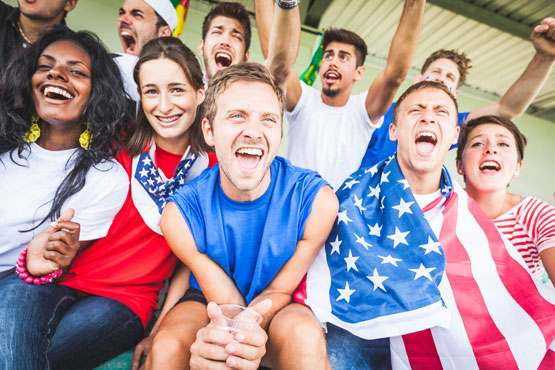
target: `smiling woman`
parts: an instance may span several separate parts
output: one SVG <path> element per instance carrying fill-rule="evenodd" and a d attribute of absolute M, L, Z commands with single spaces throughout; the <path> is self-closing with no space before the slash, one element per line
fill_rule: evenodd
<path fill-rule="evenodd" d="M 505 118 L 496 116 L 483 116 L 467 122 L 463 127 L 457 152 L 457 170 L 465 179 L 466 191 L 475 199 L 482 209 L 493 221 L 497 227 L 512 243 L 522 256 L 527 266 L 536 277 L 542 279 L 542 263 L 550 278 L 555 284 L 555 208 L 540 200 L 529 196 L 525 197 L 507 191 L 509 182 L 520 173 L 526 143 L 526 139 L 513 122 Z"/>
<path fill-rule="evenodd" d="M 48 361 L 45 350 L 50 340 L 55 348 L 56 338 L 46 333 L 62 332 L 61 315 L 77 298 L 77 294 L 62 285 L 49 283 L 66 275 L 74 258 L 96 240 L 106 235 L 113 220 L 126 198 L 129 182 L 121 165 L 113 160 L 122 147 L 119 140 L 130 120 L 119 70 L 97 38 L 88 32 L 74 32 L 63 26 L 57 26 L 44 34 L 8 66 L 0 83 L 0 192 L 5 198 L 0 204 L 0 279 L 0 293 L 4 297 L 0 311 L 1 331 L 7 330 L 14 334 L 7 345 L 0 345 L 0 368 L 47 368 Z M 139 335 L 142 330 L 141 321 L 135 317 Z M 44 337 L 28 335 L 30 333 L 44 333 Z M 11 269 L 17 262 L 17 277 Z M 18 307 L 22 299 L 28 305 Z M 26 353 L 18 353 L 19 347 Z"/>

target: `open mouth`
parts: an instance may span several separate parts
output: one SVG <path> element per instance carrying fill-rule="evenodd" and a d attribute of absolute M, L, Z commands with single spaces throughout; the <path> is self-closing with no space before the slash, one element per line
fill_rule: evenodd
<path fill-rule="evenodd" d="M 229 67 L 232 63 L 232 57 L 229 53 L 223 52 L 219 51 L 221 52 L 216 52 L 215 56 L 214 57 L 217 67 L 221 69 Z"/>
<path fill-rule="evenodd" d="M 123 42 L 123 45 L 124 51 L 129 52 L 133 52 L 135 49 L 136 44 L 136 40 L 132 33 L 130 31 L 126 30 L 122 30 L 120 33 L 121 38 Z"/>
<path fill-rule="evenodd" d="M 258 148 L 250 147 L 240 147 L 235 154 L 238 164 L 240 168 L 243 172 L 250 173 L 254 171 L 257 167 L 260 162 L 263 155 L 263 150 Z"/>
<path fill-rule="evenodd" d="M 324 73 L 324 77 L 327 83 L 332 83 L 340 79 L 341 79 L 341 74 L 338 72 L 334 70 L 329 70 Z"/>
<path fill-rule="evenodd" d="M 70 100 L 74 98 L 74 95 L 67 91 L 67 90 L 57 87 L 51 86 L 47 86 L 42 89 L 42 94 L 47 98 L 57 100 L 64 100 L 62 101 Z"/>
<path fill-rule="evenodd" d="M 163 127 L 168 127 L 173 126 L 173 124 L 177 122 L 177 121 L 181 116 L 181 114 L 174 114 L 176 115 L 166 116 L 155 116 Z"/>
<path fill-rule="evenodd" d="M 437 137 L 435 133 L 428 131 L 422 131 L 417 133 L 415 141 L 417 154 L 424 156 L 431 154 L 435 147 L 437 143 Z"/>
<path fill-rule="evenodd" d="M 480 164 L 479 169 L 482 171 L 499 171 L 501 168 L 500 164 L 498 162 L 490 160 L 486 161 L 485 161 Z"/>

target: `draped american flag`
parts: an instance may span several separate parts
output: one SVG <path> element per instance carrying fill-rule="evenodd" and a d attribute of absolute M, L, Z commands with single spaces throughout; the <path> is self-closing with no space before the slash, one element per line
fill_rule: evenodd
<path fill-rule="evenodd" d="M 395 197 L 383 184 L 394 185 L 394 170 L 389 168 L 397 163 L 393 160 L 389 163 L 383 162 L 376 168 L 364 169 L 352 175 L 339 191 L 340 209 L 336 227 L 307 274 L 305 289 L 300 288 L 296 296 L 304 295 L 304 302 L 311 307 L 319 321 L 333 323 L 362 338 L 391 337 L 392 368 L 437 369 L 519 368 L 523 369 L 554 368 L 553 351 L 548 349 L 555 339 L 555 291 L 538 283 L 531 275 L 517 251 L 497 230 L 491 221 L 456 183 L 449 185 L 447 170 L 443 171 L 442 189 L 452 186 L 448 200 L 425 207 L 427 222 L 417 204 L 405 205 L 413 201 L 405 192 Z M 398 240 L 395 248 L 385 240 L 364 239 L 369 246 L 357 242 L 358 234 L 352 238 L 348 235 L 374 225 L 374 216 L 363 213 L 378 213 L 382 234 L 389 222 L 401 232 L 408 232 L 405 244 Z M 387 216 L 388 208 L 405 211 L 413 219 L 421 219 L 428 227 L 411 226 L 403 230 L 394 216 Z M 385 197 L 378 208 L 371 209 L 360 197 L 376 192 L 376 178 L 380 183 L 379 197 Z M 391 251 L 388 265 L 395 261 L 405 281 L 400 283 L 396 277 L 382 269 L 380 260 L 388 258 L 387 251 Z M 409 242 L 410 234 L 418 234 L 427 239 L 430 226 L 439 237 L 423 244 Z M 445 268 L 439 276 L 434 275 L 441 267 L 441 261 L 434 265 L 425 258 L 430 255 L 444 260 Z M 367 209 L 358 213 L 348 211 L 354 202 Z M 387 293 L 391 300 L 375 295 L 376 290 Z M 420 287 L 437 281 L 436 289 Z M 399 198 L 392 203 L 387 203 L 388 197 Z M 337 301 L 349 305 L 338 309 Z M 382 177 L 389 172 L 387 183 Z M 334 243 L 338 234 L 341 244 Z M 343 260 L 343 267 L 337 260 L 337 256 Z M 424 252 L 420 255 L 415 252 L 419 248 Z M 392 231 L 385 231 L 386 239 Z M 396 186 L 392 192 L 400 192 Z"/>
<path fill-rule="evenodd" d="M 164 181 L 158 171 L 148 151 L 141 152 L 135 173 L 135 177 L 141 184 L 147 192 L 150 197 L 156 204 L 160 213 L 166 204 L 166 198 L 170 196 L 178 187 L 182 186 L 185 182 L 186 175 L 196 159 L 196 155 L 192 154 L 189 158 L 185 158 L 181 160 L 175 170 L 173 178 Z"/>

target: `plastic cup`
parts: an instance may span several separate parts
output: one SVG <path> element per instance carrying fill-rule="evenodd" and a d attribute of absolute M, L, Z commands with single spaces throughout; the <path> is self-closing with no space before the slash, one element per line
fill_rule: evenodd
<path fill-rule="evenodd" d="M 259 326 L 262 321 L 262 316 L 257 312 L 249 308 L 237 305 L 229 304 L 218 305 L 220 313 L 217 319 L 213 324 L 220 329 L 226 330 L 232 333 L 241 332 L 241 331 L 246 332 L 252 331 Z"/>

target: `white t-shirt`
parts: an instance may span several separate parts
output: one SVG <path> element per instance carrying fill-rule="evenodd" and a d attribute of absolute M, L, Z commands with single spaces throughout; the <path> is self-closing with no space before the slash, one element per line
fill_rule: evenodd
<path fill-rule="evenodd" d="M 137 102 L 141 101 L 138 93 L 137 86 L 134 80 L 133 76 L 134 68 L 138 59 L 136 56 L 128 54 L 118 53 L 114 53 L 114 60 L 118 66 L 124 83 L 125 90 L 128 94 L 131 99 Z"/>
<path fill-rule="evenodd" d="M 32 239 L 49 225 L 49 220 L 42 224 L 37 229 L 27 232 L 20 232 L 34 227 L 41 222 L 51 209 L 53 198 L 58 187 L 72 167 L 66 168 L 66 164 L 76 149 L 57 151 L 48 151 L 32 142 L 31 152 L 26 159 L 19 158 L 16 151 L 11 155 L 17 164 L 12 161 L 9 153 L 0 154 L 0 194 L 3 198 L 0 202 L 0 273 L 13 267 L 21 251 Z M 128 177 L 122 166 L 115 161 L 107 161 L 89 169 L 83 189 L 68 199 L 62 207 L 62 212 L 69 208 L 75 208 L 75 217 L 71 220 L 80 224 L 80 240 L 94 240 L 105 236 L 115 216 L 125 201 L 129 187 Z"/>
<path fill-rule="evenodd" d="M 301 81 L 302 94 L 293 111 L 286 113 L 289 124 L 288 158 L 293 165 L 317 171 L 336 191 L 350 174 L 357 170 L 365 153 L 373 131 L 383 123 L 383 117 L 375 124 L 370 121 L 365 105 L 367 92 L 357 95 L 350 96 L 347 104 L 341 107 L 332 107 L 324 104 L 321 98 L 321 92 L 307 85 Z"/>

